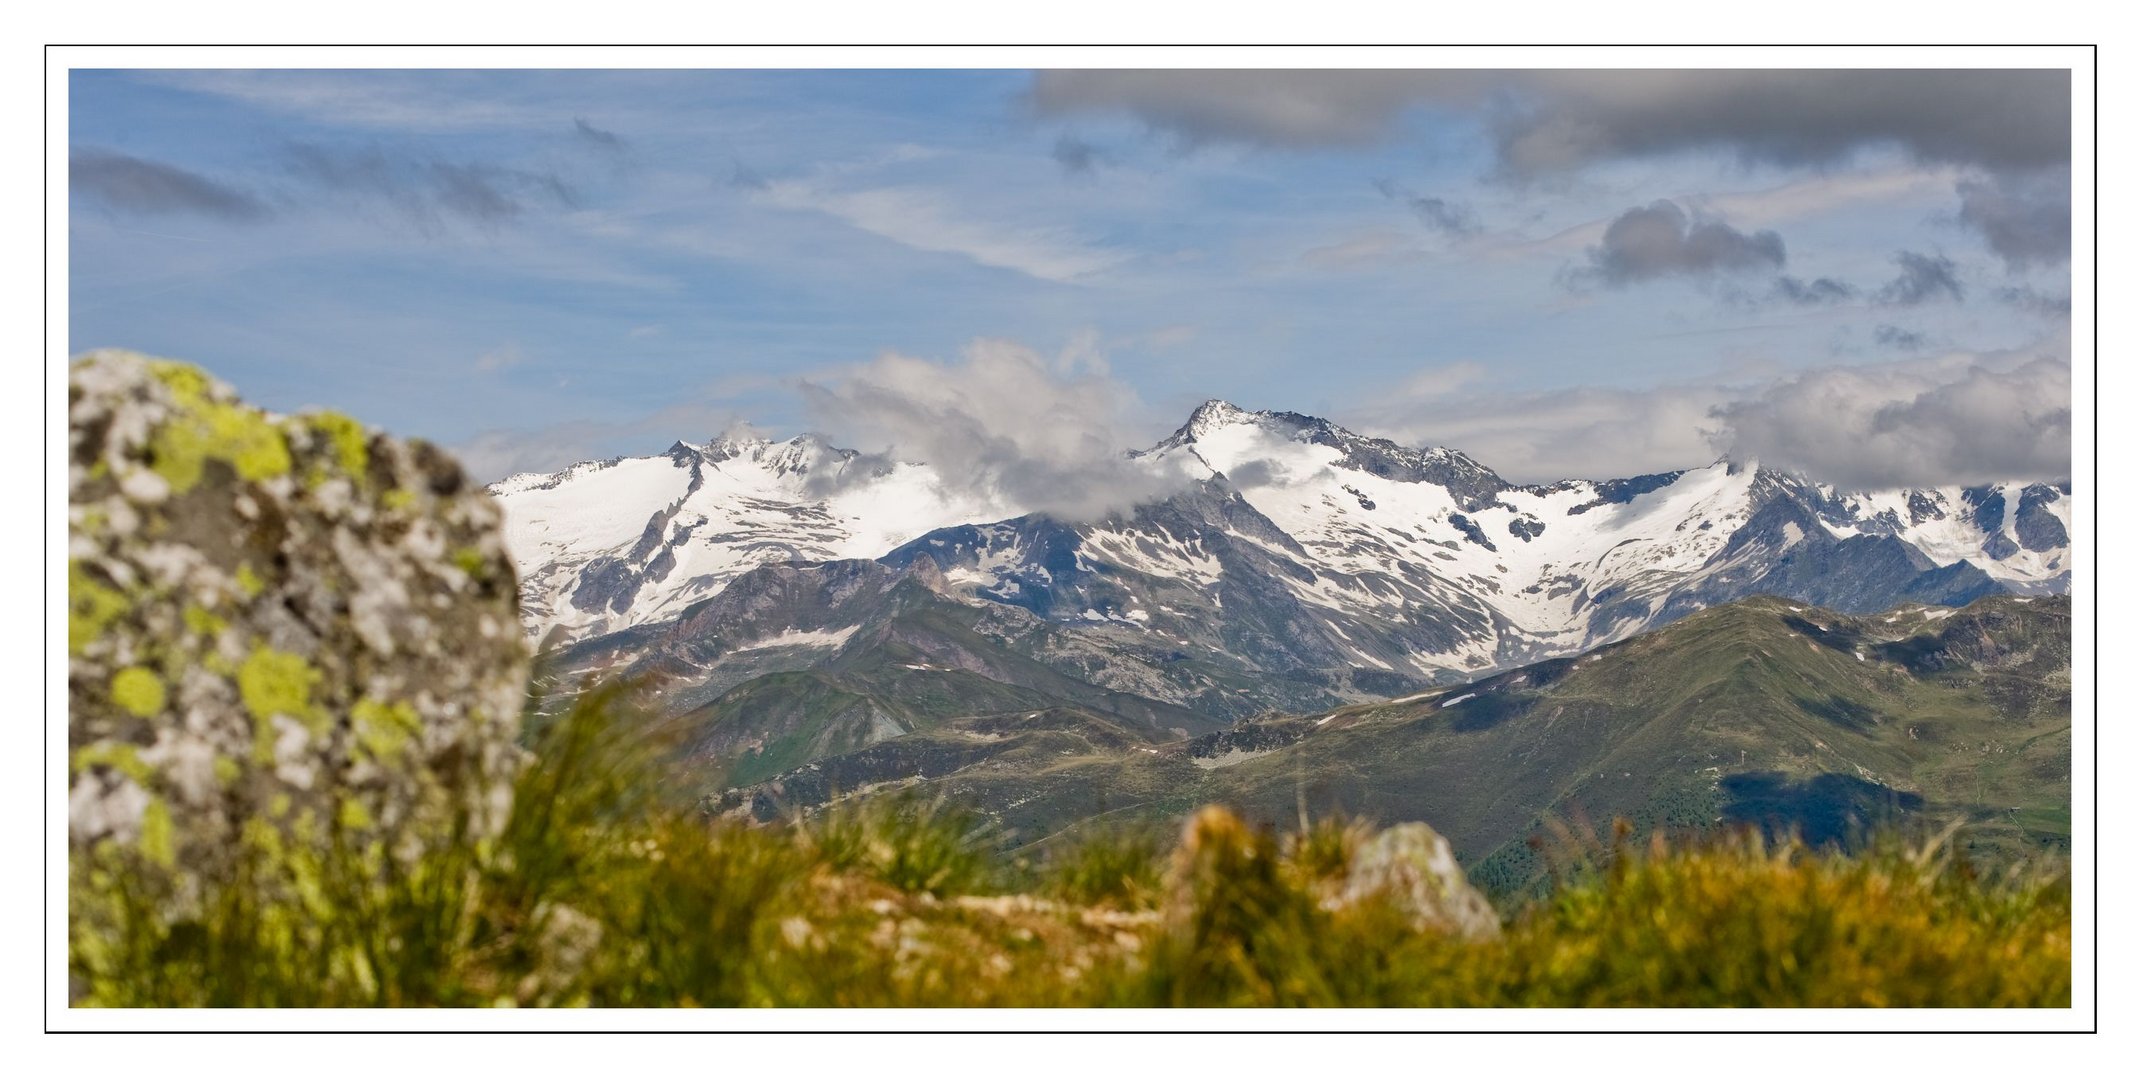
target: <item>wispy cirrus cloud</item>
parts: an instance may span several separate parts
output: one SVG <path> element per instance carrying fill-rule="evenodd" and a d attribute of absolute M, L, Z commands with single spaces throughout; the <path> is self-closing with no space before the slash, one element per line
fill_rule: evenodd
<path fill-rule="evenodd" d="M 286 175 L 303 186 L 391 210 L 422 229 L 435 230 L 449 220 L 494 226 L 520 216 L 535 205 L 569 209 L 577 203 L 573 190 L 558 173 L 528 170 L 489 162 L 456 160 L 391 151 L 377 146 L 351 148 L 294 141 L 283 148 L 282 159 Z"/>
<path fill-rule="evenodd" d="M 147 215 L 177 214 L 203 216 L 231 221 L 250 221 L 268 216 L 270 205 L 251 193 L 178 166 L 125 154 L 93 149 L 77 149 L 69 155 L 69 188 L 73 194 L 114 210 Z"/>
<path fill-rule="evenodd" d="M 599 149 L 614 152 L 620 152 L 626 149 L 625 140 L 613 131 L 595 126 L 582 117 L 575 117 L 573 121 L 573 130 L 585 143 Z"/>
<path fill-rule="evenodd" d="M 496 92 L 501 82 L 482 72 L 459 71 L 376 72 L 311 70 L 171 70 L 144 73 L 141 77 L 179 90 L 226 99 L 272 114 L 326 124 L 394 133 L 465 133 L 482 131 L 556 129 L 563 119 L 558 111 L 525 88 L 513 95 Z"/>
<path fill-rule="evenodd" d="M 915 250 L 961 256 L 985 266 L 1009 270 L 1045 281 L 1072 284 L 1127 262 L 1128 254 L 1088 242 L 1076 229 L 1061 225 L 1037 225 L 992 221 L 963 211 L 943 192 L 919 186 L 843 189 L 801 181 L 765 182 L 757 197 L 782 208 L 818 212 L 832 216 L 853 227 Z"/>

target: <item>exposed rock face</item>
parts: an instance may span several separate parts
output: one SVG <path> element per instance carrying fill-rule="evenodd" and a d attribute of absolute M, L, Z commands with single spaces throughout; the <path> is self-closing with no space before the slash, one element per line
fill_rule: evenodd
<path fill-rule="evenodd" d="M 516 588 L 494 503 L 437 448 L 378 435 L 333 412 L 281 418 L 239 403 L 229 387 L 186 364 L 103 351 L 78 360 L 70 371 L 69 648 L 70 843 L 76 865 L 89 853 L 121 857 L 181 913 L 242 854 L 289 860 L 306 851 L 353 850 L 372 874 L 462 837 L 480 840 L 498 830 L 508 809 L 528 662 L 516 612 Z"/>
<path fill-rule="evenodd" d="M 1468 939 L 1490 939 L 1500 935 L 1500 922 L 1488 901 L 1468 882 L 1447 840 L 1428 825 L 1416 822 L 1399 825 L 1382 831 L 1354 852 L 1345 881 L 1331 903 L 1341 908 L 1380 896 L 1411 917 L 1417 929 L 1445 933 Z"/>
<path fill-rule="evenodd" d="M 2016 514 L 2015 531 L 2024 548 L 2036 552 L 2044 552 L 2068 546 L 2069 534 L 2059 518 L 2047 509 L 2063 493 L 2048 485 L 2035 483 L 2023 491 Z"/>

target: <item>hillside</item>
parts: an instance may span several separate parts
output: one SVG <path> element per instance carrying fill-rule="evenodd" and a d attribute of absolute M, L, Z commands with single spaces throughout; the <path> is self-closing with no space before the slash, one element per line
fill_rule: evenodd
<path fill-rule="evenodd" d="M 1223 731 L 1177 739 L 1079 707 L 978 713 L 829 754 L 761 780 L 751 757 L 710 754 L 711 774 L 733 780 L 711 803 L 766 818 L 808 810 L 839 793 L 901 785 L 979 808 L 1005 826 L 1014 845 L 1034 843 L 1095 820 L 1163 819 L 1210 801 L 1278 826 L 1333 814 L 1436 822 L 1489 887 L 1517 887 L 1542 869 L 1527 841 L 1555 820 L 1629 819 L 1640 828 L 1696 829 L 1736 821 L 1797 830 L 1812 843 L 1852 843 L 1868 825 L 1905 820 L 1970 822 L 1966 843 L 2006 856 L 2029 850 L 2066 850 L 2069 800 L 2068 604 L 2065 598 L 1988 597 L 1959 610 L 1914 605 L 1876 616 L 1851 616 L 1768 597 L 1714 607 L 1640 637 L 1453 687 L 1310 715 L 1246 721 Z M 712 733 L 749 723 L 742 707 L 703 713 Z M 825 746 L 858 737 L 853 726 L 826 725 Z"/>

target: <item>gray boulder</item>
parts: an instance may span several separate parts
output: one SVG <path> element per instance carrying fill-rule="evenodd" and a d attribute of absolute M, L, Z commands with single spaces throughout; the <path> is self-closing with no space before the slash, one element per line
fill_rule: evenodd
<path fill-rule="evenodd" d="M 1471 940 L 1492 939 L 1500 935 L 1500 922 L 1491 905 L 1467 880 L 1447 840 L 1426 824 L 1406 823 L 1384 830 L 1355 850 L 1346 877 L 1326 904 L 1340 909 L 1380 897 L 1408 915 L 1418 930 L 1448 934 Z"/>
<path fill-rule="evenodd" d="M 509 810 L 528 660 L 518 626 L 515 582 L 493 501 L 436 447 L 383 437 L 334 412 L 282 418 L 250 407 L 199 368 L 122 352 L 93 352 L 69 369 L 69 833 L 74 865 L 123 866 L 125 885 L 180 917 L 245 856 L 298 864 L 323 851 L 357 852 L 361 872 L 386 877 L 444 845 L 494 836 Z M 76 907 L 111 892 L 78 889 Z M 280 875 L 303 888 L 304 871 Z"/>

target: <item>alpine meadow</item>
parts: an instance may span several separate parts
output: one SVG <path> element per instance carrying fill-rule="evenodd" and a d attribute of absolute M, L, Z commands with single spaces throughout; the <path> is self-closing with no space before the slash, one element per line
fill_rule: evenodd
<path fill-rule="evenodd" d="M 1091 1009 L 1086 1026 L 1170 1007 L 2072 1009 L 2072 859 L 2092 856 L 2072 785 L 2092 765 L 2095 688 L 2073 686 L 2072 599 L 2093 587 L 2091 471 L 2072 467 L 2072 419 L 2094 390 L 2072 385 L 2072 201 L 2094 195 L 2070 143 L 2093 63 L 1964 67 L 1728 67 L 1692 48 L 1683 67 L 700 69 L 73 67 L 67 71 L 66 590 L 64 1017 L 106 1008 L 961 1007 Z"/>

